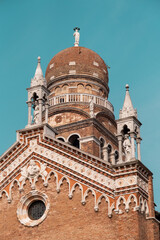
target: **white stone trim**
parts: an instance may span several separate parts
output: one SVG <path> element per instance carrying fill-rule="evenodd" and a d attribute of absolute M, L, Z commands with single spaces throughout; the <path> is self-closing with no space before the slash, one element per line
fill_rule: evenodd
<path fill-rule="evenodd" d="M 69 61 L 69 65 L 72 65 L 70 66 L 75 65 L 76 65 L 76 62 L 75 61 L 71 61 L 70 63 Z"/>
<path fill-rule="evenodd" d="M 118 188 L 129 186 L 136 185 L 137 183 L 137 176 L 130 176 L 128 177 L 120 178 L 115 180 L 115 187 Z"/>
<path fill-rule="evenodd" d="M 97 72 L 96 74 L 94 71 L 93 75 L 94 77 L 98 77 L 99 76 Z"/>
<path fill-rule="evenodd" d="M 96 88 L 92 88 L 92 91 L 94 91 L 98 93 L 99 93 L 99 90 L 95 89 Z"/>
<path fill-rule="evenodd" d="M 78 87 L 76 86 L 70 86 L 67 88 L 72 89 L 76 89 Z"/>
<path fill-rule="evenodd" d="M 93 65 L 98 67 L 99 65 L 99 63 L 95 61 L 94 60 Z"/>
<path fill-rule="evenodd" d="M 51 63 L 49 67 L 50 69 L 54 67 L 54 63 L 53 63 L 52 64 Z"/>
<path fill-rule="evenodd" d="M 69 74 L 76 74 L 76 70 L 69 70 Z"/>
<path fill-rule="evenodd" d="M 88 137 L 84 137 L 79 139 L 80 143 L 85 143 L 90 141 L 94 141 L 95 142 L 100 146 L 100 141 L 94 136 L 86 136 Z"/>
<path fill-rule="evenodd" d="M 52 76 L 51 75 L 50 80 L 52 80 L 56 77 L 54 76 Z"/>

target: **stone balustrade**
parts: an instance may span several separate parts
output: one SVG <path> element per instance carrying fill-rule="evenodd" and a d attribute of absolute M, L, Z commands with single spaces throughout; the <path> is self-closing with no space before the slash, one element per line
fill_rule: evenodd
<path fill-rule="evenodd" d="M 114 113 L 114 109 L 112 105 L 108 100 L 101 97 L 89 94 L 86 94 L 74 93 L 72 94 L 65 94 L 56 96 L 49 99 L 49 102 L 50 106 L 54 106 L 58 104 L 60 104 L 72 102 L 72 103 L 75 102 L 79 103 L 80 102 L 89 103 L 93 98 L 93 103 L 97 105 L 103 106 L 104 107 L 111 111 L 113 113 Z"/>

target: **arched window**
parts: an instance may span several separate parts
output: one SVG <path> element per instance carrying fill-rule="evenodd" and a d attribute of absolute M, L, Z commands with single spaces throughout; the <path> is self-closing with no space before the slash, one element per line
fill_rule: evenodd
<path fill-rule="evenodd" d="M 62 88 L 63 95 L 64 93 L 68 93 L 68 85 L 66 84 L 64 84 Z"/>
<path fill-rule="evenodd" d="M 55 90 L 55 94 L 57 94 L 55 95 L 60 94 L 61 90 L 61 88 L 60 87 L 56 87 Z"/>
<path fill-rule="evenodd" d="M 103 159 L 104 159 L 103 148 L 105 144 L 105 141 L 102 137 L 98 140 L 100 140 L 100 158 Z"/>
<path fill-rule="evenodd" d="M 109 143 L 107 147 L 108 154 L 110 154 L 112 151 L 112 147 Z"/>
<path fill-rule="evenodd" d="M 79 140 L 79 136 L 76 134 L 74 134 L 69 137 L 68 142 L 73 146 L 79 148 L 80 147 Z"/>
<path fill-rule="evenodd" d="M 128 134 L 130 130 L 127 125 L 124 125 L 123 128 L 122 133 L 123 135 Z"/>
<path fill-rule="evenodd" d="M 80 93 L 84 93 L 84 85 L 82 84 L 78 84 L 77 87 L 77 92 Z"/>
<path fill-rule="evenodd" d="M 65 142 L 65 140 L 61 137 L 56 138 L 61 141 Z"/>
<path fill-rule="evenodd" d="M 92 89 L 91 85 L 86 85 L 86 93 L 92 94 Z"/>

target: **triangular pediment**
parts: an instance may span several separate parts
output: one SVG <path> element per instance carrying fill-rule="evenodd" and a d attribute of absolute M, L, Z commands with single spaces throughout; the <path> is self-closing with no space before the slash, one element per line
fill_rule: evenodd
<path fill-rule="evenodd" d="M 9 186 L 14 179 L 17 179 L 20 189 L 23 189 L 23 185 L 26 179 L 29 179 L 34 190 L 34 184 L 38 176 L 42 176 L 45 184 L 47 184 L 47 180 L 51 171 L 54 171 L 58 177 L 62 175 L 68 177 L 74 181 L 85 184 L 87 186 L 99 191 L 100 192 L 111 195 L 113 198 L 114 184 L 114 178 L 112 170 L 107 171 L 99 168 L 100 164 L 104 164 L 104 167 L 109 168 L 104 162 L 99 159 L 86 154 L 79 150 L 71 146 L 60 141 L 55 139 L 51 139 L 41 134 L 40 128 L 38 134 L 36 130 L 31 136 L 30 132 L 26 132 L 22 131 L 19 137 L 20 141 L 19 144 L 8 152 L 6 152 L 6 156 L 3 156 L 3 162 L 1 167 L 0 176 L 0 188 L 1 192 L 8 186 Z M 35 174 L 31 172 L 35 170 Z"/>

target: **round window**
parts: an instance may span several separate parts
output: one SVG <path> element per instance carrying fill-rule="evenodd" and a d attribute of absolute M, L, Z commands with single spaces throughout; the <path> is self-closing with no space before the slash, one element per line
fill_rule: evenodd
<path fill-rule="evenodd" d="M 43 215 L 46 209 L 46 207 L 43 201 L 39 200 L 32 202 L 28 209 L 28 215 L 31 220 L 36 220 L 40 219 Z"/>
<path fill-rule="evenodd" d="M 17 207 L 17 216 L 20 222 L 26 226 L 30 226 L 31 227 L 39 225 L 40 223 L 44 221 L 44 220 L 47 216 L 49 210 L 50 204 L 49 205 L 49 200 L 46 194 L 33 190 L 21 198 L 19 203 Z"/>

